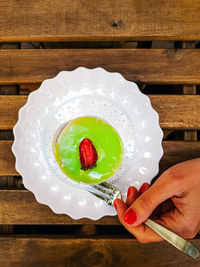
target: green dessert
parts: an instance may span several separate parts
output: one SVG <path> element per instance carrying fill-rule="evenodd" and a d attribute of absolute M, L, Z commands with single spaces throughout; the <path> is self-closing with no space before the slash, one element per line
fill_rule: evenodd
<path fill-rule="evenodd" d="M 121 165 L 123 154 L 123 147 L 121 139 L 117 132 L 111 125 L 100 119 L 93 117 L 80 117 L 70 121 L 60 128 L 57 132 L 54 139 L 53 149 L 56 160 L 62 171 L 70 178 L 78 182 L 81 182 L 89 184 L 99 183 L 107 179 L 114 174 L 114 173 Z"/>

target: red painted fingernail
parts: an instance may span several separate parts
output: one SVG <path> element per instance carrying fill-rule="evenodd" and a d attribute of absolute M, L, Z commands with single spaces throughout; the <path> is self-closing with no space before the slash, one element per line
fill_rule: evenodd
<path fill-rule="evenodd" d="M 113 203 L 116 210 L 117 212 L 117 205 L 114 203 L 116 202 Z"/>
<path fill-rule="evenodd" d="M 130 187 L 128 188 L 127 197 L 129 197 L 131 192 Z"/>
<path fill-rule="evenodd" d="M 133 209 L 129 209 L 125 214 L 124 216 L 124 220 L 127 224 L 131 225 L 137 220 L 137 216 Z"/>
<path fill-rule="evenodd" d="M 140 188 L 139 191 L 139 195 L 140 195 L 146 191 L 149 187 L 149 184 L 148 183 L 144 183 Z"/>

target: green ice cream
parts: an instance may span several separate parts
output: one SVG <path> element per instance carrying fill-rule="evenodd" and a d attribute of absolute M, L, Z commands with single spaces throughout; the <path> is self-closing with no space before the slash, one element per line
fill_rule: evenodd
<path fill-rule="evenodd" d="M 123 155 L 123 147 L 122 142 L 120 137 L 116 131 L 111 125 L 100 119 L 93 117 L 80 117 L 70 121 L 64 128 L 61 132 L 58 138 L 54 139 L 53 149 L 56 160 L 62 171 L 70 178 L 78 182 L 81 182 L 89 184 L 99 183 L 107 179 L 113 175 L 116 170 L 120 167 L 122 161 Z M 79 146 L 81 142 L 85 138 L 89 139 L 92 143 L 97 151 L 98 159 L 94 168 L 85 170 L 81 169 L 80 155 L 79 150 Z"/>

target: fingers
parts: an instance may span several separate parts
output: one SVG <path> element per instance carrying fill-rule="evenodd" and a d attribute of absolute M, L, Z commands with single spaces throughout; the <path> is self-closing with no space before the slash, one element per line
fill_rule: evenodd
<path fill-rule="evenodd" d="M 163 241 L 163 238 L 150 229 L 149 227 L 143 224 L 140 225 L 136 227 L 129 227 L 131 228 L 130 231 L 137 239 L 140 243 L 144 243 L 157 242 Z"/>
<path fill-rule="evenodd" d="M 142 224 L 138 226 L 134 227 L 128 226 L 123 220 L 123 223 L 122 223 L 127 230 L 133 235 L 134 235 L 139 242 L 142 243 L 158 242 L 163 241 L 163 238 L 154 232 L 147 226 L 143 224 Z"/>
<path fill-rule="evenodd" d="M 119 199 L 116 199 L 114 202 L 115 209 L 116 209 L 119 214 L 119 211 L 121 215 L 123 209 L 123 211 L 126 210 L 137 198 L 137 197 L 147 190 L 150 186 L 148 183 L 144 183 L 140 188 L 139 193 L 136 187 L 132 186 L 129 187 L 128 190 L 127 194 L 126 205 L 124 205 L 125 203 Z"/>
<path fill-rule="evenodd" d="M 124 221 L 123 216 L 127 209 L 126 205 L 122 200 L 118 199 L 117 198 L 114 202 L 118 215 L 119 220 L 124 227 L 133 235 L 136 237 L 139 242 L 143 243 L 156 242 L 164 240 L 161 237 L 155 233 L 149 228 L 143 224 L 140 225 L 136 227 L 132 227 L 127 225 Z"/>
<path fill-rule="evenodd" d="M 148 183 L 143 183 L 139 190 L 139 195 L 143 194 L 146 190 L 147 191 L 150 186 Z"/>
<path fill-rule="evenodd" d="M 126 202 L 126 206 L 128 207 L 134 202 L 132 201 L 136 201 L 134 200 L 139 196 L 139 192 L 138 191 L 134 186 L 130 186 L 128 189 Z"/>
<path fill-rule="evenodd" d="M 134 227 L 139 225 L 147 219 L 152 213 L 155 208 L 161 203 L 174 195 L 177 189 L 174 185 L 173 181 L 170 176 L 166 173 L 164 173 L 153 185 L 135 200 L 124 214 L 124 221 L 126 224 L 134 226 Z"/>
<path fill-rule="evenodd" d="M 150 217 L 151 219 L 155 219 L 159 217 L 160 213 L 160 208 L 159 206 L 157 207 L 156 208 L 153 212 Z M 149 189 L 150 185 L 148 183 L 144 183 L 140 188 L 139 191 L 139 195 L 143 194 L 143 193 Z"/>
<path fill-rule="evenodd" d="M 134 186 L 130 186 L 128 189 L 127 195 L 126 206 L 129 207 L 133 202 L 134 201 L 136 200 L 138 196 L 145 192 L 150 186 L 148 183 L 144 183 L 140 188 L 139 192 Z"/>
<path fill-rule="evenodd" d="M 152 214 L 158 205 L 161 209 L 157 211 L 161 214 L 155 221 L 186 238 L 191 238 L 197 233 L 199 228 L 195 224 L 195 219 L 186 213 L 184 200 L 189 194 L 187 189 L 187 196 L 185 189 L 182 176 L 180 180 L 180 173 L 173 169 L 170 171 L 165 172 L 149 189 L 149 185 L 143 185 L 138 192 L 133 187 L 129 189 L 129 195 L 128 193 L 126 204 L 119 200 L 116 199 L 118 216 L 120 221 L 130 233 L 134 235 L 141 243 L 153 242 L 162 240 L 163 239 L 142 223 Z M 194 212 L 191 212 L 191 206 L 188 212 L 195 214 Z M 171 197 L 172 201 L 168 201 Z M 194 202 L 198 204 L 198 201 Z"/>
<path fill-rule="evenodd" d="M 117 211 L 119 220 L 121 221 L 121 217 L 122 219 L 125 212 L 126 212 L 127 208 L 126 204 L 120 199 L 115 199 L 114 204 L 116 211 Z"/>

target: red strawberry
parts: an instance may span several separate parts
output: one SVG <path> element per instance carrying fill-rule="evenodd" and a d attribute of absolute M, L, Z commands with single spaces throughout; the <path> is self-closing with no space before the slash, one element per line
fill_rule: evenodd
<path fill-rule="evenodd" d="M 94 168 L 96 167 L 96 163 L 98 159 L 97 152 L 94 146 L 90 140 L 86 138 L 82 140 L 79 146 L 79 150 L 81 166 L 82 166 L 81 169 L 85 170 Z"/>

